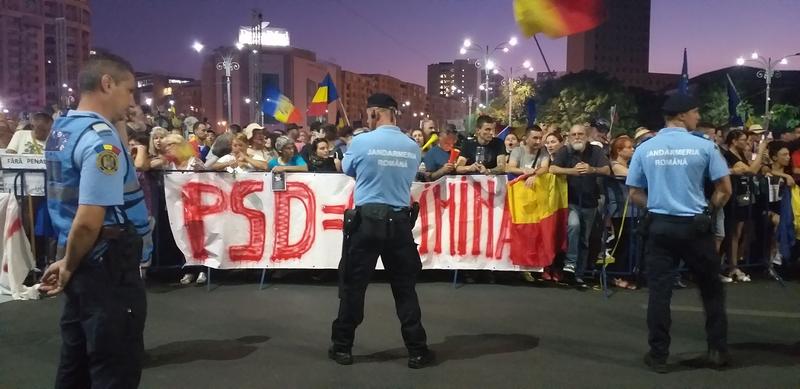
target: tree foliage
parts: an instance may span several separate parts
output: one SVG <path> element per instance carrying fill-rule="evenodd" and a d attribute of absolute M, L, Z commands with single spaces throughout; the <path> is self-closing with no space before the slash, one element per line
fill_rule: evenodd
<path fill-rule="evenodd" d="M 590 121 L 595 118 L 603 118 L 610 119 L 612 105 L 616 107 L 616 119 L 613 134 L 630 133 L 638 126 L 638 108 L 633 95 L 627 92 L 622 83 L 605 75 L 594 72 L 582 72 L 568 75 L 555 80 L 548 80 L 541 86 L 539 122 L 557 125 L 563 129 L 567 129 L 574 124 L 582 124 Z"/>

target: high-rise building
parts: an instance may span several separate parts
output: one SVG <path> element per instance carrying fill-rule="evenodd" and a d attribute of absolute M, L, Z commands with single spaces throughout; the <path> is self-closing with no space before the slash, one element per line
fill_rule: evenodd
<path fill-rule="evenodd" d="M 405 82 L 387 75 L 377 74 L 360 74 L 347 71 L 342 71 L 343 88 L 341 98 L 351 121 L 359 121 L 366 125 L 365 115 L 367 98 L 372 94 L 377 92 L 389 94 L 398 102 L 401 114 L 398 118 L 398 125 L 402 128 L 409 129 L 417 126 L 420 119 L 430 115 L 425 93 L 425 88 L 421 85 Z"/>
<path fill-rule="evenodd" d="M 471 59 L 459 59 L 452 62 L 442 62 L 428 65 L 427 87 L 428 95 L 433 96 L 450 97 L 477 96 L 479 70 L 475 65 L 475 61 Z"/>
<path fill-rule="evenodd" d="M 651 8 L 651 0 L 606 0 L 607 20 L 596 28 L 582 33 L 569 36 L 567 44 L 567 71 L 574 73 L 587 70 L 605 73 L 629 86 L 655 90 L 661 89 L 678 80 L 674 75 L 649 73 L 649 55 Z"/>
<path fill-rule="evenodd" d="M 77 76 L 82 63 L 89 57 L 91 37 L 91 13 L 88 0 L 1 0 L 0 5 L 0 101 L 12 110 L 40 110 L 49 104 L 70 104 L 75 101 L 71 97 L 77 93 Z"/>

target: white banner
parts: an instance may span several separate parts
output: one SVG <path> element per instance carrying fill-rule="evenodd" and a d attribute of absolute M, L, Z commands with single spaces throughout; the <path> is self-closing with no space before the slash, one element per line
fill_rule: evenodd
<path fill-rule="evenodd" d="M 215 268 L 337 268 L 341 256 L 343 211 L 352 207 L 353 179 L 339 174 L 288 174 L 286 192 L 272 192 L 270 173 L 249 173 L 243 174 L 178 172 L 165 174 L 166 200 L 171 228 L 178 246 L 186 257 L 188 265 L 203 265 Z M 512 264 L 509 259 L 510 219 L 506 210 L 506 178 L 483 176 L 451 176 L 432 183 L 414 183 L 411 196 L 420 203 L 420 215 L 413 231 L 425 269 L 467 269 L 526 270 Z"/>

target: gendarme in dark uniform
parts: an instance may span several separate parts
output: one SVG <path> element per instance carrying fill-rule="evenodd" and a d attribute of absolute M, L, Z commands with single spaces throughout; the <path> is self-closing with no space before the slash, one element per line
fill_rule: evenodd
<path fill-rule="evenodd" d="M 41 290 L 53 294 L 63 291 L 65 295 L 64 308 L 60 323 L 62 338 L 61 356 L 56 381 L 56 388 L 136 388 L 140 382 L 143 353 L 143 331 L 146 313 L 146 297 L 139 271 L 142 248 L 142 235 L 148 233 L 147 213 L 133 164 L 112 122 L 123 119 L 128 107 L 133 104 L 134 76 L 130 65 L 118 56 L 91 56 L 80 73 L 81 102 L 78 109 L 55 121 L 46 145 L 48 209 L 54 227 L 58 234 L 58 260 L 49 267 L 43 276 Z"/>
<path fill-rule="evenodd" d="M 404 341 L 409 353 L 408 367 L 420 369 L 433 361 L 433 355 L 427 347 L 426 333 L 421 322 L 421 313 L 415 288 L 417 277 L 421 269 L 421 262 L 412 233 L 418 210 L 417 206 L 410 207 L 410 189 L 418 170 L 421 158 L 419 147 L 396 126 L 397 102 L 386 94 L 374 94 L 367 101 L 368 126 L 375 130 L 356 136 L 348 147 L 342 162 L 343 173 L 355 178 L 355 209 L 345 212 L 343 251 L 339 269 L 339 292 L 340 304 L 337 318 L 332 325 L 332 345 L 328 356 L 340 364 L 351 364 L 353 360 L 351 352 L 356 328 L 363 320 L 365 292 L 379 256 L 388 274 Z"/>
<path fill-rule="evenodd" d="M 727 323 L 723 285 L 719 279 L 720 259 L 715 249 L 711 215 L 726 203 L 731 193 L 728 169 L 715 144 L 690 134 L 686 129 L 693 130 L 700 118 L 697 101 L 688 96 L 675 94 L 664 103 L 663 110 L 668 124 L 655 137 L 637 148 L 631 160 L 627 183 L 631 190 L 631 199 L 640 206 L 646 206 L 649 212 L 643 227 L 646 233 L 645 254 L 649 292 L 647 319 L 650 350 L 645 356 L 645 362 L 654 370 L 660 373 L 668 372 L 666 362 L 669 354 L 671 317 L 670 308 L 675 267 L 681 258 L 694 274 L 699 287 L 705 312 L 709 363 L 717 368 L 729 362 L 727 342 Z M 706 200 L 703 189 L 707 178 L 714 182 L 715 192 L 710 202 Z"/>

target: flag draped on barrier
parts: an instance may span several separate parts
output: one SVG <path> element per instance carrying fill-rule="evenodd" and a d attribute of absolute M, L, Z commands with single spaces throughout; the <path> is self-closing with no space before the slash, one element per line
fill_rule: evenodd
<path fill-rule="evenodd" d="M 529 189 L 525 183 L 525 179 L 521 177 L 509 183 L 507 195 L 508 205 L 511 215 L 511 235 L 515 237 L 511 242 L 511 249 L 510 256 L 512 263 L 519 266 L 542 267 L 549 266 L 558 252 L 566 250 L 566 235 L 568 212 L 567 183 L 564 177 L 546 173 L 535 178 L 533 186 Z"/>
<path fill-rule="evenodd" d="M 270 190 L 270 173 L 246 173 L 235 176 L 225 173 L 187 174 L 169 173 L 164 175 L 166 201 L 170 224 L 176 243 L 185 256 L 187 265 L 204 265 L 216 268 L 338 268 L 342 239 L 342 216 L 345 210 L 353 206 L 354 181 L 345 175 L 300 173 L 286 175 L 286 191 L 274 192 Z M 523 207 L 522 212 L 532 210 L 539 223 L 531 222 L 525 215 L 517 226 L 511 223 L 512 211 L 507 202 L 508 182 L 504 176 L 448 176 L 434 182 L 413 183 L 411 195 L 421 208 L 413 231 L 424 269 L 449 269 L 528 270 L 551 262 L 556 250 L 561 247 L 566 226 L 566 197 L 563 180 L 547 175 L 538 179 L 534 199 L 514 202 Z M 544 192 L 553 189 L 560 191 L 552 198 Z M 544 201 L 540 207 L 530 205 L 529 201 Z M 548 231 L 558 237 L 547 236 Z"/>

